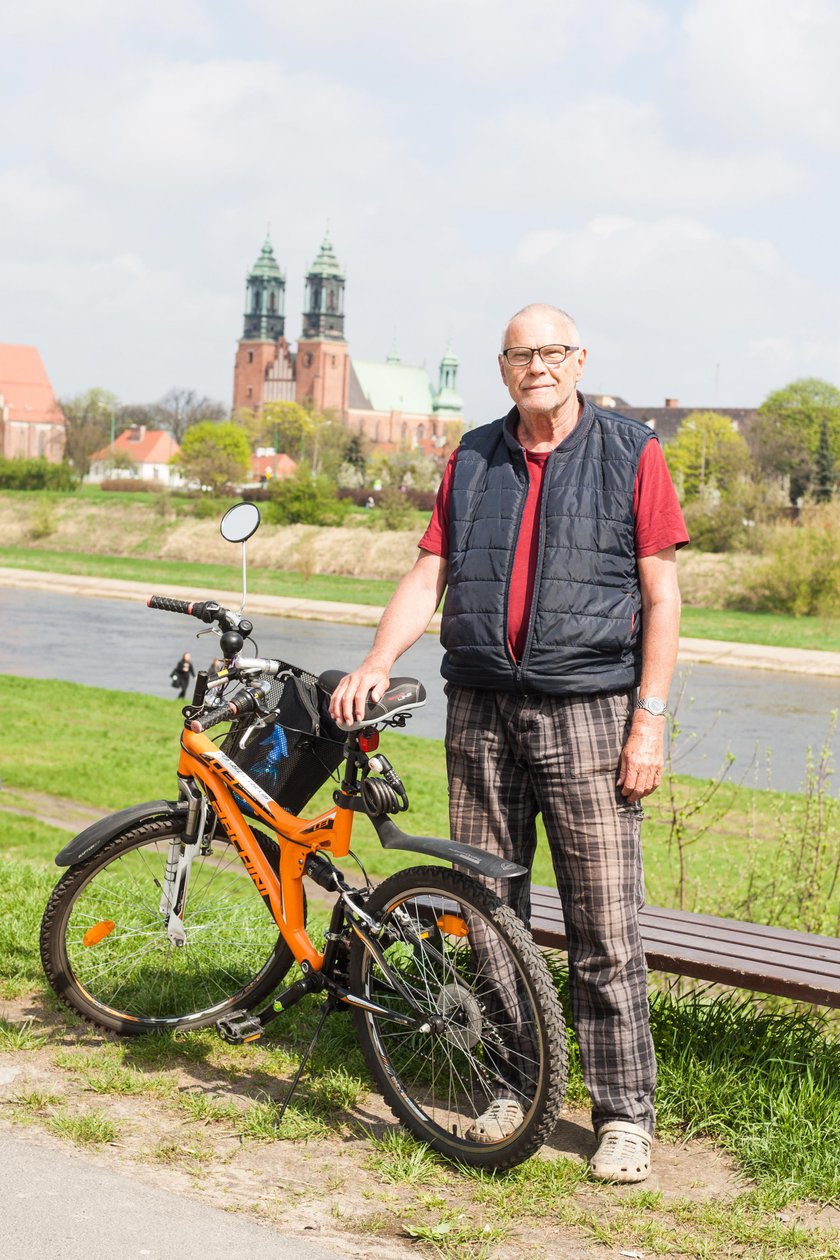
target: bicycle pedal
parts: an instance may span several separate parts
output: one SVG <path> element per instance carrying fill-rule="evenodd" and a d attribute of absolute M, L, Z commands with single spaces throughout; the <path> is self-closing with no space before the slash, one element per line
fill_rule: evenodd
<path fill-rule="evenodd" d="M 228 1044 L 239 1045 L 258 1040 L 263 1036 L 264 1028 L 258 1019 L 243 1010 L 237 1010 L 217 1021 L 215 1026 L 218 1033 Z"/>

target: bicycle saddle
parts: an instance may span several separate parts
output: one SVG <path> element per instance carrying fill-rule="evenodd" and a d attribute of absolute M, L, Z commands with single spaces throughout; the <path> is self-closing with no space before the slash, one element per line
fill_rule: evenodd
<path fill-rule="evenodd" d="M 359 729 L 402 713 L 408 713 L 426 703 L 426 693 L 423 684 L 411 677 L 392 677 L 389 687 L 377 703 L 373 704 L 368 700 L 364 718 L 349 725 L 338 723 L 342 730 L 351 731 Z M 338 670 L 330 670 L 322 673 L 318 679 L 318 686 L 329 695 L 333 693 L 339 682 L 345 675 L 346 671 Z"/>

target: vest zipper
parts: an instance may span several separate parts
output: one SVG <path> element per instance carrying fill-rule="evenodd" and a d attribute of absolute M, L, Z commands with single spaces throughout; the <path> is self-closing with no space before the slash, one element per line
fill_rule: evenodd
<path fill-rule="evenodd" d="M 530 488 L 530 475 L 524 451 L 521 451 L 521 457 L 527 481 L 525 492 L 520 501 L 520 508 L 510 555 L 511 556 L 506 583 L 504 601 L 503 630 L 504 650 L 513 669 L 516 683 L 520 684 L 521 670 L 520 664 L 514 658 L 511 651 L 509 637 L 509 597 L 510 587 L 512 583 L 513 569 L 524 510 Z"/>

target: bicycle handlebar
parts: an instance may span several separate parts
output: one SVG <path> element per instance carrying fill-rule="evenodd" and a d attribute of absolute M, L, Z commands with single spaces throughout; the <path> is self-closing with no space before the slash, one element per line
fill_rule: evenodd
<path fill-rule="evenodd" d="M 191 719 L 188 723 L 189 729 L 196 733 L 202 733 L 212 726 L 255 711 L 257 707 L 257 695 L 248 690 L 239 695 L 233 700 L 212 709 Z"/>
<path fill-rule="evenodd" d="M 222 610 L 220 605 L 214 601 L 186 601 L 158 595 L 151 595 L 146 602 L 148 607 L 165 611 L 193 616 L 207 623 L 214 621 Z"/>
<path fill-rule="evenodd" d="M 251 621 L 214 601 L 187 601 L 159 595 L 151 595 L 146 602 L 148 607 L 155 609 L 192 616 L 208 624 L 216 622 L 226 631 L 235 630 L 246 638 L 252 633 L 253 625 Z"/>

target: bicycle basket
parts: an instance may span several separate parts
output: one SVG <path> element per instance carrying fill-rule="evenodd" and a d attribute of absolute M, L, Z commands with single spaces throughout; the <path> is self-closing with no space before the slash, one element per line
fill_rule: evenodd
<path fill-rule="evenodd" d="M 343 760 L 344 735 L 328 715 L 328 696 L 317 686 L 315 677 L 296 667 L 289 667 L 288 671 L 268 680 L 272 685 L 266 701 L 270 715 L 265 725 L 256 729 L 242 748 L 241 741 L 253 721 L 249 716 L 233 723 L 221 746 L 222 750 L 282 807 L 297 814 Z"/>

